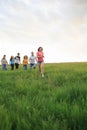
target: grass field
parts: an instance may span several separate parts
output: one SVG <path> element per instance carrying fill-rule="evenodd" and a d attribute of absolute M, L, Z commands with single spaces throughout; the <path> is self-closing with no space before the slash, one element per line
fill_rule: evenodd
<path fill-rule="evenodd" d="M 11 71 L 9 66 L 7 71 L 2 71 L 0 66 L 0 130 L 87 130 L 87 63 L 61 63 L 57 64 L 45 64 L 45 76 L 46 77 L 42 78 L 37 68 L 30 71 L 29 67 L 28 70 L 23 70 L 22 66 L 17 70 Z"/>

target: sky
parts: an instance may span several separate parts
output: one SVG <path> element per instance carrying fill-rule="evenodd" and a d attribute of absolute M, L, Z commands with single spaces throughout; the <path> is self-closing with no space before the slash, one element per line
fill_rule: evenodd
<path fill-rule="evenodd" d="M 41 46 L 43 47 L 44 55 L 44 59 L 45 63 L 49 63 L 70 62 L 82 62 L 87 61 L 87 31 L 87 0 L 0 0 L 0 59 L 2 58 L 4 54 L 6 54 L 8 61 L 11 55 L 17 56 L 15 55 L 19 52 L 20 52 L 21 58 L 21 60 L 24 55 L 26 55 L 30 56 L 32 50 L 36 54 L 38 47 Z"/>

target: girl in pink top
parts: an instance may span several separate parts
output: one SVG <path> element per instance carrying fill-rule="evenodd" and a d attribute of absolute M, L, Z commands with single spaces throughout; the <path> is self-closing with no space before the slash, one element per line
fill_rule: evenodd
<path fill-rule="evenodd" d="M 44 76 L 44 58 L 43 60 L 44 56 L 43 49 L 44 48 L 40 47 L 39 46 L 38 51 L 36 54 L 37 56 L 37 60 L 40 73 L 41 72 L 43 78 Z"/>

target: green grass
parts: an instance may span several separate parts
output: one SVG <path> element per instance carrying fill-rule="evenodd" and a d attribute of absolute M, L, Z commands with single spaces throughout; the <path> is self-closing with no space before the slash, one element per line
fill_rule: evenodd
<path fill-rule="evenodd" d="M 28 70 L 23 70 L 22 66 L 20 66 L 19 70 L 10 71 L 10 66 L 9 66 L 7 71 L 2 71 L 0 66 L 0 130 L 87 130 L 87 63 L 61 63 L 59 64 L 45 64 L 45 76 L 46 77 L 42 78 L 38 70 L 38 66 L 35 70 L 30 71 L 29 67 Z"/>

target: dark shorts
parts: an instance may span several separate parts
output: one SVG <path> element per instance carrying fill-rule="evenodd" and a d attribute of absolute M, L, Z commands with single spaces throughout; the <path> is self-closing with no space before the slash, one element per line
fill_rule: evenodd
<path fill-rule="evenodd" d="M 38 65 L 39 64 L 43 63 L 43 61 L 38 61 Z"/>
<path fill-rule="evenodd" d="M 30 63 L 30 68 L 34 67 L 35 69 L 36 65 L 35 63 L 34 63 Z"/>
<path fill-rule="evenodd" d="M 19 64 L 17 63 L 15 63 L 15 68 L 18 69 L 19 68 Z"/>

